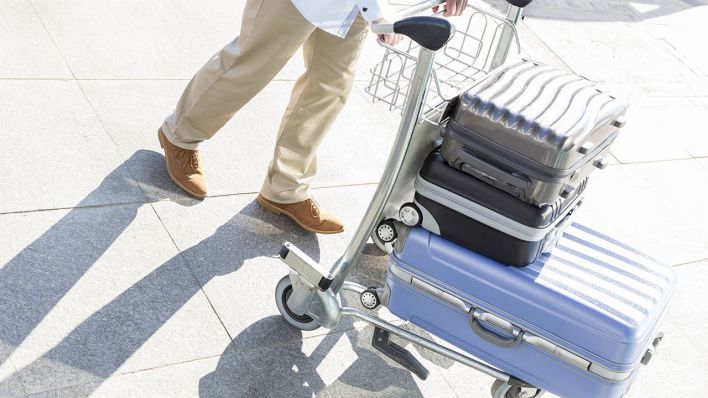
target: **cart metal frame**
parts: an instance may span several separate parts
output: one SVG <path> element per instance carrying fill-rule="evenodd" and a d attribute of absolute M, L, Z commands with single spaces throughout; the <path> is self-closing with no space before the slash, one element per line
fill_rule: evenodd
<path fill-rule="evenodd" d="M 397 79 L 391 98 L 380 94 L 373 85 L 382 83 L 373 79 L 369 92 L 375 100 L 384 100 L 393 109 L 402 108 L 402 118 L 386 165 L 376 191 L 352 239 L 341 257 L 329 268 L 318 263 L 289 242 L 284 243 L 280 256 L 290 268 L 289 274 L 280 280 L 276 288 L 276 303 L 281 314 L 289 324 L 302 330 L 311 330 L 321 327 L 334 328 L 342 317 L 353 317 L 374 325 L 377 333 L 384 335 L 385 339 L 374 337 L 375 347 L 424 379 L 428 372 L 403 347 L 381 348 L 380 344 L 388 344 L 388 336 L 392 334 L 496 378 L 492 391 L 494 397 L 520 397 L 527 398 L 541 396 L 542 391 L 509 374 L 488 365 L 470 356 L 451 349 L 356 308 L 343 307 L 340 297 L 340 291 L 349 291 L 359 295 L 364 308 L 374 308 L 381 304 L 384 289 L 372 289 L 346 280 L 351 273 L 374 229 L 390 214 L 397 214 L 400 204 L 410 195 L 414 178 L 425 154 L 429 152 L 439 130 L 438 123 L 442 121 L 442 110 L 450 99 L 440 89 L 442 84 L 434 69 L 436 51 L 412 43 L 407 52 L 387 47 L 387 54 L 398 54 L 410 62 L 410 69 L 403 65 L 392 75 L 382 65 L 379 71 L 373 70 L 374 77 L 385 80 L 391 76 L 399 78 L 408 72 L 403 86 Z M 518 46 L 515 25 L 521 16 L 522 8 L 510 4 L 500 28 L 493 35 L 495 42 L 485 61 L 485 69 L 502 65 L 514 43 Z M 400 12 L 403 17 L 410 17 L 441 3 L 445 0 L 427 0 Z M 394 24 L 374 24 L 371 30 L 377 34 L 394 33 Z M 467 75 L 459 85 L 452 85 L 453 89 L 462 90 L 471 79 Z M 428 96 L 438 102 L 425 107 Z M 418 50 L 417 56 L 411 56 L 411 50 Z M 401 98 L 405 99 L 402 106 L 398 103 Z M 453 26 L 450 37 L 455 34 Z"/>

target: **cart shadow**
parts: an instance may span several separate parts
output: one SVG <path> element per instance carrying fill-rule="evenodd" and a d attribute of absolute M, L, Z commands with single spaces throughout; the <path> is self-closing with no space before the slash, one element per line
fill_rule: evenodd
<path fill-rule="evenodd" d="M 11 377 L 21 379 L 30 389 L 82 384 L 76 396 L 88 396 L 110 376 L 212 278 L 238 271 L 245 261 L 262 256 L 276 257 L 283 241 L 290 240 L 316 260 L 321 256 L 316 235 L 304 232 L 288 220 L 262 211 L 255 202 L 251 202 L 212 235 L 191 248 L 184 250 L 156 268 L 76 327 L 57 345 Z M 4 362 L 59 301 L 135 219 L 140 204 L 94 209 L 74 209 L 7 264 L 0 269 L 0 345 L 9 347 L 0 359 Z M 162 157 L 140 151 L 113 173 L 123 176 L 134 170 L 138 161 L 140 168 L 164 166 Z M 169 192 L 169 185 L 163 184 L 163 175 L 151 180 L 144 172 L 139 183 L 160 189 L 152 192 Z M 105 178 L 115 190 L 115 175 Z M 182 204 L 194 204 L 199 202 L 184 199 Z M 106 188 L 103 184 L 94 193 Z"/>
<path fill-rule="evenodd" d="M 306 335 L 290 326 L 279 316 L 271 316 L 253 324 L 234 339 L 221 356 L 216 369 L 202 378 L 199 383 L 199 396 L 203 398 L 265 396 L 269 397 L 356 396 L 423 396 L 412 374 L 384 357 L 370 345 L 374 327 L 355 330 L 350 320 L 344 318 L 337 329 L 346 327 L 351 329 L 320 336 Z"/>
<path fill-rule="evenodd" d="M 315 332 L 304 333 L 287 324 L 280 316 L 271 316 L 254 323 L 234 338 L 222 354 L 215 370 L 201 379 L 199 383 L 199 394 L 201 398 L 265 396 L 269 397 L 356 396 L 423 396 L 413 375 L 371 347 L 374 326 L 356 329 L 352 318 L 343 318 L 334 331 L 329 332 L 319 329 Z M 388 256 L 370 242 L 365 248 L 349 280 L 368 286 L 380 286 L 385 281 Z M 409 350 L 414 350 L 434 366 L 446 369 L 451 367 L 456 362 L 421 347 L 415 346 L 393 335 L 393 341 Z M 357 307 L 358 297 L 351 293 L 343 293 L 342 299 L 344 306 Z M 433 338 L 426 331 L 408 323 L 404 328 L 428 339 Z"/>

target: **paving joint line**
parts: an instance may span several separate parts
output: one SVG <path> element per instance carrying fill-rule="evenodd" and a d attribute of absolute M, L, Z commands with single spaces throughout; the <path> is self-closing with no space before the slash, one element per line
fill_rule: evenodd
<path fill-rule="evenodd" d="M 42 25 L 45 31 L 48 35 L 51 41 L 61 58 L 67 68 L 67 70 L 71 73 L 72 79 L 63 79 L 66 80 L 76 80 L 76 76 L 66 59 L 66 58 L 60 48 L 57 44 L 53 36 L 47 27 L 39 13 L 34 5 L 31 0 L 25 0 L 30 6 L 34 12 L 35 15 L 39 21 Z"/>
<path fill-rule="evenodd" d="M 708 261 L 708 258 L 702 258 L 704 259 L 692 260 L 690 261 L 677 264 L 670 266 L 673 268 L 683 267 L 686 266 L 693 265 Z"/>
<path fill-rule="evenodd" d="M 178 252 L 180 257 L 184 262 L 193 278 L 195 283 L 198 285 L 200 290 L 209 304 L 213 312 L 219 321 L 225 332 L 230 341 L 233 341 L 233 338 L 224 323 L 224 322 L 216 310 L 211 300 L 205 291 L 203 286 L 200 282 L 195 273 L 190 263 L 184 255 L 182 251 L 179 247 L 174 238 L 153 205 L 154 204 L 150 204 L 150 206 L 160 222 Z"/>
<path fill-rule="evenodd" d="M 659 163 L 678 162 L 696 160 L 700 160 L 706 157 L 693 157 L 693 156 L 685 158 L 670 159 L 654 160 L 641 161 L 623 162 L 615 156 L 613 155 L 619 163 L 613 165 L 611 164 L 607 166 L 613 167 L 611 166 L 631 165 L 652 164 Z"/>
<path fill-rule="evenodd" d="M 575 71 L 565 62 L 564 58 L 554 51 L 552 47 L 547 44 L 534 30 L 529 24 L 525 22 L 525 17 L 522 19 L 523 23 L 526 27 L 540 43 L 542 43 L 545 48 L 551 53 L 568 69 L 575 73 Z M 532 20 L 536 18 L 532 17 L 528 18 Z"/>
<path fill-rule="evenodd" d="M 91 381 L 78 383 L 74 384 L 64 385 L 56 388 L 52 388 L 44 390 L 40 390 L 30 393 L 32 394 L 36 394 L 52 392 L 59 392 L 66 389 L 71 388 L 95 384 L 102 384 L 110 378 L 121 377 L 146 371 L 159 369 L 175 365 L 178 365 L 223 356 L 220 354 L 218 355 L 213 355 L 195 358 L 183 361 L 176 362 L 137 370 L 114 373 L 100 381 Z M 25 394 L 29 397 L 29 393 Z"/>
<path fill-rule="evenodd" d="M 108 207 L 117 207 L 135 205 L 145 205 L 165 202 L 172 203 L 180 203 L 169 198 L 162 198 L 157 200 L 125 202 L 111 203 L 88 205 L 74 206 L 50 208 L 42 208 L 23 210 L 0 212 L 0 216 L 7 215 L 41 212 L 81 209 L 86 209 Z M 329 189 L 370 186 L 374 185 L 378 185 L 378 182 L 371 182 L 367 183 L 361 183 L 321 186 L 312 188 L 313 191 Z M 205 200 L 238 196 L 254 195 L 260 193 L 257 191 L 246 192 L 212 195 L 208 196 Z M 144 192 L 145 192 L 140 186 L 139 188 Z M 185 197 L 185 199 L 191 199 L 189 198 Z"/>

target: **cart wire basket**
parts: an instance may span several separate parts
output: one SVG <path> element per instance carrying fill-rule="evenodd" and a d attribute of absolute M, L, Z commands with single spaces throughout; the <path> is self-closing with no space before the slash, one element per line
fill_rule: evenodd
<path fill-rule="evenodd" d="M 432 77 L 426 93 L 425 105 L 421 113 L 423 119 L 436 125 L 440 123 L 447 103 L 468 88 L 478 79 L 502 63 L 508 55 L 520 55 L 520 45 L 515 25 L 505 18 L 469 5 L 468 10 L 461 16 L 451 18 L 456 28 L 456 33 L 443 49 L 436 53 Z M 371 96 L 374 103 L 381 102 L 388 105 L 390 111 L 402 112 L 415 68 L 420 47 L 413 41 L 407 39 L 396 47 L 382 44 L 385 50 L 382 60 L 371 69 L 371 81 L 364 91 Z"/>

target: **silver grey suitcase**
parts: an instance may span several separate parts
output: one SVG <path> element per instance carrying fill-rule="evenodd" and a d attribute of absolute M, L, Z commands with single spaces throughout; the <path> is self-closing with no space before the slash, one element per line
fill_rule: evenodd
<path fill-rule="evenodd" d="M 460 96 L 458 103 L 452 105 L 451 116 L 443 130 L 442 154 L 449 164 L 534 205 L 552 204 L 563 198 L 570 198 L 594 169 L 606 167 L 610 148 L 624 122 L 627 104 L 601 90 L 591 81 L 562 69 L 526 60 L 496 69 Z"/>

